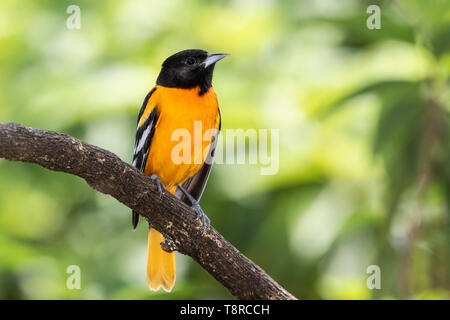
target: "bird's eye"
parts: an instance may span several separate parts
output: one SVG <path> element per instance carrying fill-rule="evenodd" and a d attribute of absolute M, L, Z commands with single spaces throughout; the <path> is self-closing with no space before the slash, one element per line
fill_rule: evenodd
<path fill-rule="evenodd" d="M 190 57 L 186 59 L 186 63 L 187 65 L 191 65 L 191 66 L 195 64 L 196 62 L 195 58 L 191 57 Z"/>

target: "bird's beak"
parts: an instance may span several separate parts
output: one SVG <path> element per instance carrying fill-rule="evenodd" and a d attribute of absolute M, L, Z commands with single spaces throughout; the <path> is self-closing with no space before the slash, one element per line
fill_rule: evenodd
<path fill-rule="evenodd" d="M 222 53 L 217 53 L 215 54 L 208 54 L 206 59 L 204 63 L 204 67 L 205 69 L 214 64 L 220 60 L 228 56 L 230 54 Z"/>

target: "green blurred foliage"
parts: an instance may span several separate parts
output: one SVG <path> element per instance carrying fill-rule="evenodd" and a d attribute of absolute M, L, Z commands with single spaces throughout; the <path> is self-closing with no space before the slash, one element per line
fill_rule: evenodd
<path fill-rule="evenodd" d="M 228 52 L 233 54 L 216 67 L 214 83 L 222 111 L 223 128 L 271 128 L 280 130 L 280 166 L 277 175 L 262 176 L 257 165 L 216 165 L 201 204 L 215 227 L 230 241 L 298 298 L 348 299 L 397 298 L 448 299 L 450 291 L 449 267 L 450 157 L 450 2 L 446 0 L 346 1 L 321 0 L 149 1 L 77 1 L 81 9 L 81 30 L 66 29 L 68 1 L 22 1 L 2 0 L 0 6 L 0 120 L 64 132 L 112 151 L 126 161 L 131 160 L 136 117 L 144 96 L 153 85 L 163 59 L 184 48 L 203 48 L 211 52 Z M 177 283 L 172 293 L 150 293 L 145 282 L 146 228 L 144 222 L 132 233 L 130 210 L 109 197 L 95 192 L 80 178 L 48 171 L 34 165 L 0 161 L 0 298 L 39 299 L 128 299 L 231 298 L 228 292 L 190 258 L 178 254 Z M 66 267 L 79 264 L 82 274 L 82 290 L 66 289 Z M 381 30 L 368 30 L 366 8 L 373 3 L 381 6 Z M 366 286 L 368 265 L 380 265 L 382 290 L 369 290 Z"/>

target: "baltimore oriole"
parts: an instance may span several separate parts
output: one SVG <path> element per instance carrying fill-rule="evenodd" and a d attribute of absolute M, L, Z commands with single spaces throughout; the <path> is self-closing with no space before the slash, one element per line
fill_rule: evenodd
<path fill-rule="evenodd" d="M 213 135 L 208 138 L 204 138 L 211 129 L 219 131 L 221 124 L 217 98 L 212 86 L 212 79 L 215 63 L 228 55 L 226 54 L 210 54 L 202 50 L 192 49 L 179 52 L 171 56 L 164 61 L 155 86 L 147 95 L 141 108 L 138 117 L 133 160 L 133 166 L 142 171 L 157 183 L 160 193 L 165 189 L 192 206 L 197 212 L 203 222 L 204 230 L 209 224 L 209 220 L 203 212 L 198 204 L 206 184 L 211 168 L 211 157 L 214 151 L 217 136 Z M 175 253 L 163 251 L 160 244 L 165 241 L 164 236 L 149 225 L 148 242 L 147 281 L 151 290 L 157 290 L 161 287 L 167 291 L 171 290 L 175 282 L 176 274 Z M 180 142 L 173 138 L 174 131 L 181 129 L 187 131 L 190 135 L 189 147 L 181 150 L 184 161 L 175 160 L 173 155 L 178 156 L 173 150 Z M 139 215 L 133 211 L 132 218 L 133 229 L 138 225 Z M 200 140 L 193 135 L 199 134 L 194 123 L 201 124 Z M 206 161 L 205 154 L 209 154 L 210 159 Z M 195 145 L 194 141 L 200 141 L 201 145 Z M 201 147 L 201 152 L 196 152 L 197 148 Z"/>

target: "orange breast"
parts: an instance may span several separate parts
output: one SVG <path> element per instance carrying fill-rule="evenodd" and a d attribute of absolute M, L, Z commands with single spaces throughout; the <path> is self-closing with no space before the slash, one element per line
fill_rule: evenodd
<path fill-rule="evenodd" d="M 188 89 L 170 88 L 157 86 L 155 104 L 159 111 L 159 116 L 145 169 L 147 175 L 156 174 L 159 178 L 170 191 L 174 191 L 176 185 L 181 184 L 194 175 L 202 167 L 211 143 L 213 131 L 219 127 L 220 119 L 217 98 L 213 88 L 201 96 L 198 95 L 199 88 Z"/>

